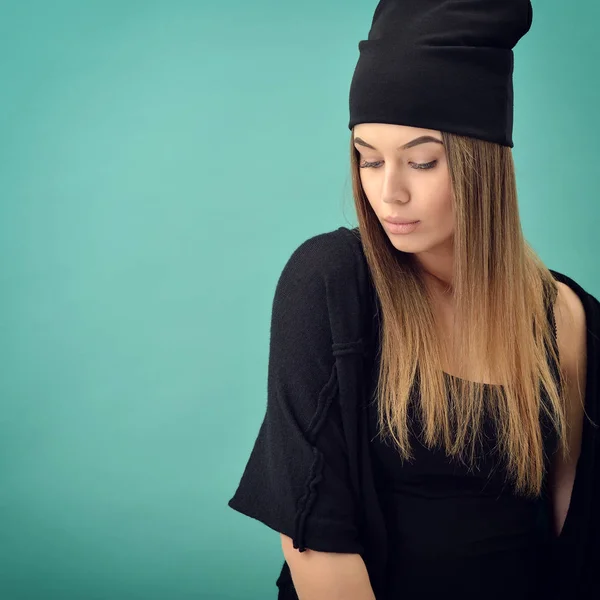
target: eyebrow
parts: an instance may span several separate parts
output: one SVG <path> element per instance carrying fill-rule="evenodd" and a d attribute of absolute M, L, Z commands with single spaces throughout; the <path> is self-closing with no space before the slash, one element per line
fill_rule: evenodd
<path fill-rule="evenodd" d="M 399 150 L 403 150 L 408 149 L 420 144 L 429 142 L 433 142 L 438 143 L 443 145 L 443 142 L 439 139 L 432 136 L 426 135 L 418 137 L 407 143 L 403 145 L 398 147 Z M 357 144 L 376 150 L 376 148 L 359 137 L 354 137 L 354 144 Z"/>

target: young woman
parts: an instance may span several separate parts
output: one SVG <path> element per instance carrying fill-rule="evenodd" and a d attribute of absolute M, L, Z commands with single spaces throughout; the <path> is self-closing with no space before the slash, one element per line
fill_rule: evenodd
<path fill-rule="evenodd" d="M 560 534 L 569 503 L 581 441 L 586 375 L 586 323 L 582 300 L 567 284 L 556 281 L 525 241 L 520 227 L 510 148 L 432 130 L 390 124 L 366 123 L 354 127 L 352 162 L 361 235 L 379 299 L 382 329 L 375 402 L 370 405 L 371 450 L 390 537 L 388 592 L 391 598 L 431 597 L 446 592 L 456 597 L 515 598 L 547 598 L 552 575 L 545 541 Z M 369 598 L 369 581 L 357 555 L 334 554 L 320 558 L 294 550 L 290 536 L 282 535 L 283 548 L 301 598 Z M 419 393 L 411 395 L 418 357 L 420 378 Z M 340 596 L 321 594 L 326 577 Z M 489 215 L 504 215 L 493 221 L 481 211 L 485 205 Z M 546 508 L 551 518 L 539 524 Z M 473 172 L 488 174 L 474 181 Z"/>
<path fill-rule="evenodd" d="M 492 38 L 503 52 L 532 24 L 529 2 L 380 2 L 354 78 L 351 99 L 351 165 L 358 229 L 343 228 L 308 239 L 292 254 L 279 279 L 273 305 L 266 414 L 244 474 L 229 506 L 279 531 L 285 560 L 278 582 L 280 599 L 321 600 L 372 600 L 452 597 L 529 599 L 557 597 L 582 598 L 600 590 L 592 571 L 599 545 L 598 435 L 593 421 L 599 416 L 600 303 L 567 276 L 547 268 L 525 240 L 520 226 L 508 107 L 487 94 L 488 82 L 498 95 L 498 65 L 505 65 L 502 81 L 512 72 L 512 62 L 491 57 L 488 70 L 481 71 Z M 479 23 L 472 61 L 457 60 L 453 51 L 437 56 L 431 49 L 450 47 L 450 43 L 427 45 L 450 26 L 461 53 L 467 38 L 456 22 L 471 25 Z M 412 70 L 393 88 L 404 59 L 388 69 L 394 51 L 424 66 L 446 66 L 428 81 Z M 405 45 L 384 40 L 410 24 Z M 570 508 L 577 472 L 581 473 L 575 510 Z M 562 532 L 568 512 L 573 514 L 567 536 Z"/>

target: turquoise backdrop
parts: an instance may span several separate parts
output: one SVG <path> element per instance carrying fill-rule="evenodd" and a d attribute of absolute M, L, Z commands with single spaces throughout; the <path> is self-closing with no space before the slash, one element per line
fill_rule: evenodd
<path fill-rule="evenodd" d="M 306 0 L 302 3 L 121 0 L 0 1 L 0 365 L 0 599 L 5 600 L 263 600 L 276 598 L 275 580 L 283 561 L 277 533 L 227 507 L 253 444 L 265 407 L 270 308 L 279 273 L 294 248 L 311 235 L 356 224 L 349 177 L 348 89 L 358 54 L 358 41 L 366 37 L 376 0 Z M 599 2 L 534 1 L 534 26 L 516 48 L 514 149 L 523 224 L 527 237 L 550 267 L 564 272 L 600 298 L 600 167 Z"/>

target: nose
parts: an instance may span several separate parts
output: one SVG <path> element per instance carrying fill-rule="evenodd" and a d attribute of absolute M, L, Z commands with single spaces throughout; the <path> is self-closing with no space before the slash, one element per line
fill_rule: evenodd
<path fill-rule="evenodd" d="M 405 183 L 402 178 L 399 169 L 392 169 L 385 172 L 381 190 L 382 200 L 385 204 L 405 203 L 409 201 L 410 195 Z"/>
<path fill-rule="evenodd" d="M 390 185 L 384 184 L 382 191 L 382 199 L 383 203 L 388 204 L 394 204 L 399 203 L 404 204 L 408 202 L 411 196 L 405 186 L 396 184 L 397 185 Z"/>

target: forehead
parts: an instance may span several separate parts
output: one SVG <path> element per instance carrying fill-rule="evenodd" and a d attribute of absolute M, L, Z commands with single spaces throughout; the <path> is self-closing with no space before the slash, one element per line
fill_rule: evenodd
<path fill-rule="evenodd" d="M 384 124 L 384 129 L 377 126 L 381 124 L 366 124 L 365 126 L 353 132 L 353 145 L 356 150 L 360 151 L 365 148 L 377 151 L 384 151 L 388 147 L 394 152 L 407 150 L 423 144 L 434 145 L 443 148 L 444 142 L 440 132 L 433 130 L 413 127 L 392 125 Z M 363 134 L 363 130 L 367 130 L 367 125 L 371 129 L 380 129 L 374 134 L 369 131 Z"/>
<path fill-rule="evenodd" d="M 382 139 L 389 138 L 393 138 L 397 140 L 406 140 L 423 135 L 431 135 L 441 137 L 441 132 L 437 130 L 423 128 L 404 125 L 384 123 L 361 123 L 354 126 L 353 131 L 354 136 L 378 138 Z"/>

